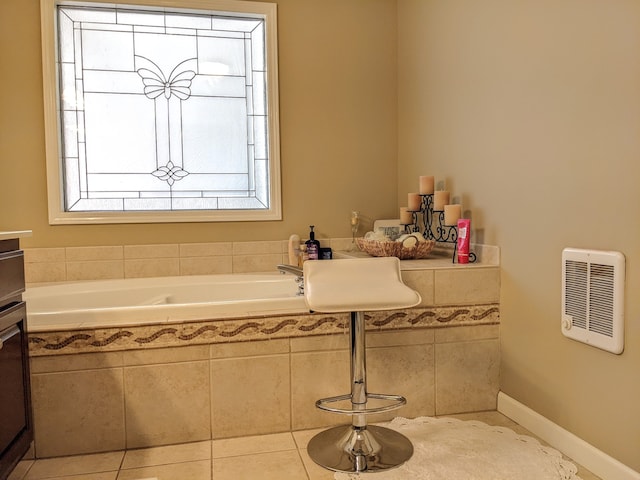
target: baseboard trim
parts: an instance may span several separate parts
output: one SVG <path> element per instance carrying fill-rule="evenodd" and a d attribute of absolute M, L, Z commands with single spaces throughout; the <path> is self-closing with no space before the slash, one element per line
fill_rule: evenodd
<path fill-rule="evenodd" d="M 640 480 L 640 474 L 627 466 L 588 443 L 521 403 L 502 392 L 499 392 L 497 408 L 499 412 L 510 418 L 536 435 L 596 475 L 606 480 Z"/>

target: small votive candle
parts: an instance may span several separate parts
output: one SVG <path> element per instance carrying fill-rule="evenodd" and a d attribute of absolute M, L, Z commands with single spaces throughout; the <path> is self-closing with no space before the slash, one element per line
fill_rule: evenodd
<path fill-rule="evenodd" d="M 443 211 L 445 205 L 449 204 L 450 199 L 450 195 L 449 191 L 440 190 L 442 191 L 435 191 L 434 196 L 434 211 Z"/>
<path fill-rule="evenodd" d="M 408 196 L 408 211 L 415 212 L 420 211 L 421 207 L 421 198 L 420 194 L 416 193 L 409 193 Z"/>
<path fill-rule="evenodd" d="M 419 193 L 422 195 L 428 195 L 434 193 L 434 176 L 419 176 Z"/>
<path fill-rule="evenodd" d="M 400 224 L 403 225 L 408 225 L 413 224 L 413 212 L 409 211 L 407 207 L 401 207 L 400 210 Z"/>
<path fill-rule="evenodd" d="M 444 205 L 444 224 L 447 226 L 453 226 L 457 225 L 457 223 L 461 216 L 461 205 L 459 204 Z"/>

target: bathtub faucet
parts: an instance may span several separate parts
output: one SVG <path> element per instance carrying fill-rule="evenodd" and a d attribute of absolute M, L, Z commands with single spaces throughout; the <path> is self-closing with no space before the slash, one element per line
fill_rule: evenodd
<path fill-rule="evenodd" d="M 304 295 L 304 289 L 303 270 L 296 266 L 285 264 L 278 264 L 277 268 L 283 275 L 288 273 L 297 276 L 295 280 L 298 287 L 297 295 L 301 296 Z"/>

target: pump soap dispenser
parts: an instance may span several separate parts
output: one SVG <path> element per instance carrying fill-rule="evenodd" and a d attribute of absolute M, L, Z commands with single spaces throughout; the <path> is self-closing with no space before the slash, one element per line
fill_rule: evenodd
<path fill-rule="evenodd" d="M 307 246 L 307 251 L 309 260 L 319 260 L 319 254 L 320 246 L 319 241 L 315 239 L 314 227 L 312 224 L 310 227 L 309 239 L 305 243 Z"/>

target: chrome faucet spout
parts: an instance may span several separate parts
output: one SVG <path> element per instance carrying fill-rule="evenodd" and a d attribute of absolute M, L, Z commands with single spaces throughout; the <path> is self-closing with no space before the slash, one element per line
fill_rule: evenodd
<path fill-rule="evenodd" d="M 298 277 L 303 277 L 303 270 L 299 267 L 291 265 L 285 264 L 280 264 L 276 266 L 278 267 L 277 268 L 282 274 L 288 273 L 294 275 Z"/>
<path fill-rule="evenodd" d="M 288 273 L 293 275 L 297 278 L 295 280 L 298 287 L 297 295 L 300 296 L 304 295 L 304 287 L 303 272 L 302 268 L 296 266 L 285 264 L 280 264 L 276 267 L 283 275 Z"/>

